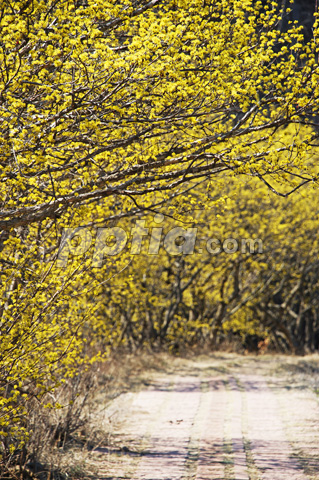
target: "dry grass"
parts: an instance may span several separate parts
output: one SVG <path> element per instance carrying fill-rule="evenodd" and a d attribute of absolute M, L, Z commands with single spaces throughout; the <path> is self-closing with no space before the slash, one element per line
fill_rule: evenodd
<path fill-rule="evenodd" d="M 89 460 L 91 452 L 102 446 L 114 446 L 112 437 L 115 427 L 121 423 L 121 411 L 112 411 L 111 404 L 114 399 L 128 392 L 137 390 L 146 382 L 151 372 L 157 372 L 167 369 L 168 358 L 163 355 L 153 355 L 142 353 L 133 355 L 125 353 L 119 353 L 110 360 L 94 366 L 88 371 L 75 378 L 69 380 L 52 394 L 48 394 L 43 403 L 49 402 L 62 404 L 63 408 L 57 410 L 41 409 L 36 403 L 30 410 L 28 428 L 33 431 L 28 447 L 29 454 L 26 461 L 17 466 L 11 467 L 1 473 L 1 478 L 13 480 L 20 478 L 38 478 L 42 480 L 53 480 L 90 479 L 96 475 L 96 471 Z"/>

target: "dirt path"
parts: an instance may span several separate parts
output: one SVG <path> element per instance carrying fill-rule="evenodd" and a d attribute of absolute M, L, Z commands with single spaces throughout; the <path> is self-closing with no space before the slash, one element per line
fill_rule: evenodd
<path fill-rule="evenodd" d="M 154 374 L 149 377 L 140 391 L 120 396 L 108 409 L 108 415 L 113 418 L 114 424 L 111 446 L 96 448 L 91 455 L 97 474 L 96 478 L 102 480 L 134 479 L 163 480 L 315 480 L 319 479 L 319 410 L 318 397 L 313 386 L 306 385 L 307 380 L 300 375 L 292 379 L 288 370 L 279 375 L 273 362 L 257 358 L 241 359 L 226 356 L 210 360 L 191 362 L 178 362 L 164 374 Z"/>

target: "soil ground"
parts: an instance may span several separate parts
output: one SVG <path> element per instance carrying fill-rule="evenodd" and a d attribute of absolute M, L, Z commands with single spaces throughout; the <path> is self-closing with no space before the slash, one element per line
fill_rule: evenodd
<path fill-rule="evenodd" d="M 103 394 L 99 396 L 98 403 L 101 408 L 96 411 L 95 422 L 100 422 L 100 426 L 109 432 L 108 441 L 93 449 L 85 458 L 85 468 L 91 472 L 90 477 L 99 480 L 145 479 L 156 480 L 319 480 L 319 357 L 247 356 L 220 353 L 213 356 L 203 356 L 186 359 L 165 357 L 155 368 L 146 368 L 132 379 L 134 386 L 103 406 Z M 134 377 L 134 368 L 130 375 Z"/>

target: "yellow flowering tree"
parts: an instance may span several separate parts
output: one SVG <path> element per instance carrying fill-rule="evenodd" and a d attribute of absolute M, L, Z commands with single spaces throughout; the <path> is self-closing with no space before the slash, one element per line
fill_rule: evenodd
<path fill-rule="evenodd" d="M 117 332 L 117 337 L 133 350 L 143 345 L 153 349 L 165 347 L 177 350 L 194 346 L 203 347 L 215 347 L 227 339 L 244 341 L 252 337 L 268 338 L 273 346 L 283 351 L 314 351 L 318 349 L 319 327 L 317 316 L 318 300 L 318 278 L 316 274 L 318 265 L 318 241 L 317 236 L 319 207 L 316 188 L 308 188 L 288 198 L 275 197 L 257 180 L 230 179 L 220 178 L 210 193 L 214 195 L 214 206 L 187 216 L 187 221 L 177 223 L 173 218 L 150 214 L 134 222 L 141 222 L 147 234 L 143 239 L 140 256 L 131 255 L 131 263 L 125 271 L 125 278 L 121 274 L 110 283 L 104 285 L 100 293 L 100 308 L 97 312 L 97 318 L 106 331 L 100 335 L 108 337 L 112 330 Z M 220 190 L 223 186 L 224 198 L 220 201 Z"/>
<path fill-rule="evenodd" d="M 119 219 L 149 210 L 173 215 L 178 220 L 186 220 L 188 206 L 215 206 L 232 175 L 254 176 L 278 195 L 287 196 L 309 182 L 317 183 L 317 171 L 304 161 L 317 147 L 317 118 L 319 86 L 317 34 L 305 46 L 301 28 L 292 23 L 284 34 L 277 28 L 280 17 L 276 3 L 247 0 L 188 1 L 180 0 L 124 0 L 117 2 L 102 0 L 86 1 L 2 0 L 0 7 L 0 149 L 0 249 L 1 278 L 0 333 L 0 421 L 3 458 L 9 458 L 17 450 L 22 449 L 28 436 L 26 419 L 31 398 L 39 401 L 65 377 L 76 374 L 79 363 L 88 361 L 103 332 L 103 344 L 120 344 L 131 326 L 127 319 L 129 309 L 135 310 L 136 335 L 131 328 L 131 340 L 140 336 L 136 303 L 127 299 L 132 288 L 133 275 L 114 286 L 110 296 L 111 310 L 121 307 L 120 324 L 105 323 L 101 317 L 105 286 L 121 272 L 128 272 L 131 261 L 128 250 L 119 255 L 103 256 L 108 240 L 104 233 L 97 234 L 96 228 L 112 228 Z M 163 334 L 175 335 L 172 320 L 179 312 L 172 298 L 171 308 L 161 328 Z M 241 195 L 241 189 L 233 182 L 235 197 Z M 194 265 L 187 275 L 192 279 L 196 269 Z M 181 263 L 174 274 L 181 277 Z"/>

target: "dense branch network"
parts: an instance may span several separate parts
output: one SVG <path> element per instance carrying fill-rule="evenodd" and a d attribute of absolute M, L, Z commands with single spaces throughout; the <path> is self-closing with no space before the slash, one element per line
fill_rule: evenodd
<path fill-rule="evenodd" d="M 0 229 L 5 230 L 59 216 L 84 203 L 120 195 L 133 197 L 171 190 L 200 177 L 211 178 L 228 169 L 230 173 L 255 175 L 267 184 L 274 192 L 284 196 L 317 178 L 315 172 L 303 172 L 300 160 L 307 148 L 318 141 L 313 128 L 319 124 L 315 115 L 319 93 L 313 87 L 318 75 L 311 48 L 296 44 L 301 39 L 299 29 L 293 29 L 285 36 L 276 31 L 276 12 L 268 10 L 269 28 L 260 30 L 247 18 L 248 13 L 236 11 L 236 2 L 229 5 L 227 15 L 223 15 L 224 4 L 209 4 L 201 16 L 195 12 L 196 1 L 186 9 L 154 0 L 147 2 L 137 2 L 112 9 L 106 5 L 105 14 L 89 3 L 74 9 L 58 2 L 47 7 L 17 6 L 15 13 L 20 17 L 20 28 L 2 49 L 3 60 L 1 74 L 3 86 L 1 96 L 2 136 L 2 200 L 0 208 Z M 13 18 L 3 10 L 8 19 L 3 32 L 11 31 Z M 272 181 L 279 179 L 289 184 L 284 192 Z M 250 7 L 246 10 L 257 18 L 261 14 L 257 7 Z M 225 58 L 225 43 L 230 46 Z M 289 47 L 288 38 L 296 42 Z M 15 45 L 9 52 L 10 41 Z"/>

